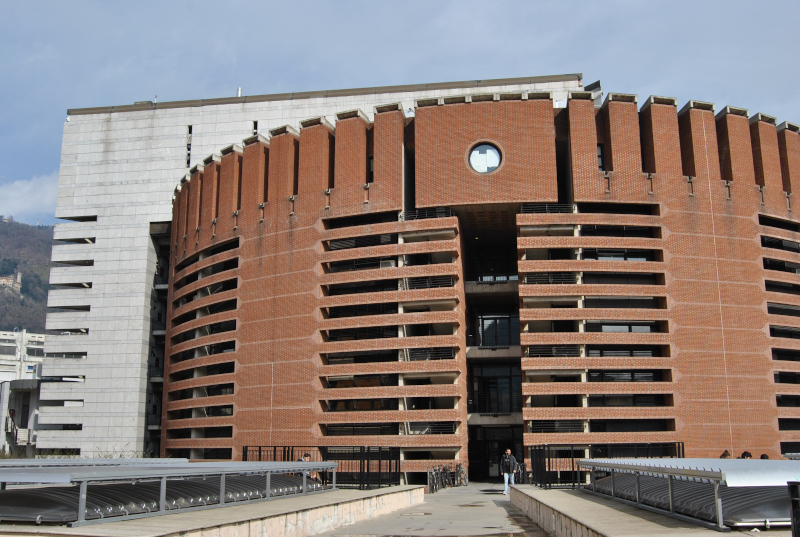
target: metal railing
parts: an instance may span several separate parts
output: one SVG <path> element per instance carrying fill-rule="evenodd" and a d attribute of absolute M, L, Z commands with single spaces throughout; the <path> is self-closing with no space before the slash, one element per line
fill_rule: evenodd
<path fill-rule="evenodd" d="M 476 283 L 481 284 L 487 284 L 491 285 L 496 284 L 500 284 L 519 281 L 519 276 L 516 274 L 512 274 L 508 275 L 479 275 L 476 279 Z"/>
<path fill-rule="evenodd" d="M 425 435 L 448 434 L 455 434 L 457 426 L 457 422 L 404 422 L 404 431 L 406 435 Z"/>
<path fill-rule="evenodd" d="M 457 349 L 451 348 L 415 348 L 411 349 L 402 349 L 400 352 L 400 361 L 423 361 L 432 360 L 455 359 L 457 353 Z"/>
<path fill-rule="evenodd" d="M 523 214 L 532 213 L 574 213 L 574 208 L 573 204 L 545 203 L 526 203 L 521 206 L 521 211 Z"/>
<path fill-rule="evenodd" d="M 565 272 L 563 273 L 535 273 L 527 274 L 524 278 L 523 283 L 528 285 L 551 284 L 576 284 L 578 280 L 577 274 Z"/>
<path fill-rule="evenodd" d="M 527 348 L 525 352 L 525 357 L 581 357 L 580 346 L 578 345 L 532 345 Z"/>
<path fill-rule="evenodd" d="M 579 470 L 577 461 L 588 458 L 684 458 L 684 444 L 680 442 L 660 443 L 595 444 L 561 444 L 530 446 L 531 474 L 531 483 L 543 488 L 575 488 L 586 483 L 588 478 L 586 473 Z"/>
<path fill-rule="evenodd" d="M 400 284 L 401 290 L 406 290 L 434 288 L 454 287 L 454 278 L 451 276 L 431 276 L 429 277 L 422 277 L 404 278 L 400 280 Z"/>
<path fill-rule="evenodd" d="M 452 216 L 452 210 L 448 207 L 439 207 L 435 208 L 426 208 L 409 211 L 401 212 L 399 216 L 399 221 L 449 217 Z"/>
<path fill-rule="evenodd" d="M 585 430 L 585 422 L 582 420 L 535 420 L 529 422 L 528 429 L 529 433 L 583 433 Z"/>
<path fill-rule="evenodd" d="M 355 488 L 362 490 L 400 485 L 400 447 L 348 446 L 324 446 L 320 447 L 306 446 L 243 446 L 242 458 L 245 461 L 278 462 L 287 462 L 299 460 L 305 453 L 309 454 L 312 462 L 337 462 L 336 486 L 340 488 Z M 326 486 L 331 477 L 327 472 L 319 472 L 320 481 Z"/>
<path fill-rule="evenodd" d="M 339 239 L 334 239 L 329 241 L 329 248 L 331 251 L 374 246 L 394 244 L 398 243 L 398 234 L 383 234 L 381 235 L 376 235 Z"/>
<path fill-rule="evenodd" d="M 389 338 L 394 338 L 398 337 L 398 328 L 394 324 L 393 326 L 375 327 L 364 327 L 341 329 L 333 329 L 328 331 L 328 341 L 344 341 L 374 339 Z"/>

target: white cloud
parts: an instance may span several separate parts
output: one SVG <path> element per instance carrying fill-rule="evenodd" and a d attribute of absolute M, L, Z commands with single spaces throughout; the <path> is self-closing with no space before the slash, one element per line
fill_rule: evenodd
<path fill-rule="evenodd" d="M 16 221 L 33 224 L 38 220 L 43 224 L 53 224 L 57 196 L 58 180 L 58 171 L 46 175 L 36 176 L 27 180 L 17 180 L 0 184 L 0 214 L 7 216 L 13 216 Z"/>

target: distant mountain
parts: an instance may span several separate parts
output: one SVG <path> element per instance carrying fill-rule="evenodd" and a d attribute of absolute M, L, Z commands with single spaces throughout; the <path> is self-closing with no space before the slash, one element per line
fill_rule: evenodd
<path fill-rule="evenodd" d="M 44 333 L 51 252 L 53 237 L 53 226 L 34 226 L 0 219 L 0 278 L 7 276 L 15 277 L 18 272 L 22 275 L 21 289 L 0 287 L 0 330 L 9 331 L 18 328 L 34 332 Z"/>

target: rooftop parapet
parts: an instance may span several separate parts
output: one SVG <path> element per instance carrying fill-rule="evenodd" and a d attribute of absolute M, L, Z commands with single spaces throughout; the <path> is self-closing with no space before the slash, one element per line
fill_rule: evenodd
<path fill-rule="evenodd" d="M 694 109 L 711 111 L 713 113 L 715 110 L 715 104 L 708 102 L 694 100 L 690 100 L 683 106 L 679 112 L 679 115 L 684 113 L 689 110 Z"/>
<path fill-rule="evenodd" d="M 646 110 L 653 104 L 669 105 L 677 108 L 677 99 L 673 97 L 655 96 L 650 95 L 645 101 L 642 106 L 640 110 L 642 112 Z"/>

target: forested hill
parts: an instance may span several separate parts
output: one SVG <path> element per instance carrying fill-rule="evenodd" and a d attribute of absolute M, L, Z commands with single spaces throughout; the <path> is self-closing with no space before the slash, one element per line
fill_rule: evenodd
<path fill-rule="evenodd" d="M 12 276 L 18 272 L 22 272 L 22 282 L 21 293 L 7 288 L 0 287 L 0 331 L 10 331 L 16 327 L 34 332 L 44 332 L 50 261 L 53 233 L 53 226 L 32 226 L 20 223 L 0 221 L 0 276 Z"/>

